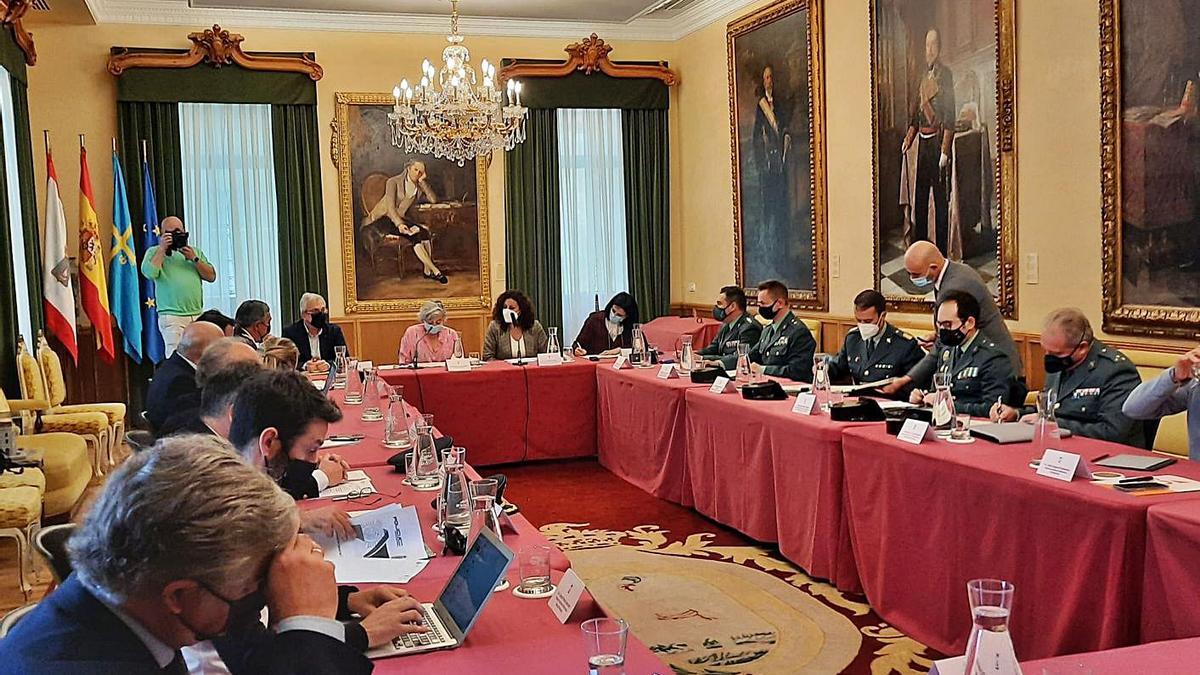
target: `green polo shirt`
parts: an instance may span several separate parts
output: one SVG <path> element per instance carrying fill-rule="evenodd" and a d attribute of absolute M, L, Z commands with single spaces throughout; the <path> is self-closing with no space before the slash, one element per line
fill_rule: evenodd
<path fill-rule="evenodd" d="M 202 281 L 194 264 L 177 251 L 165 257 L 161 268 L 153 266 L 153 258 L 159 247 L 155 245 L 146 250 L 141 267 L 142 275 L 155 282 L 156 305 L 159 314 L 178 316 L 196 316 L 203 312 L 203 302 Z M 202 250 L 192 247 L 202 262 L 209 262 Z"/>

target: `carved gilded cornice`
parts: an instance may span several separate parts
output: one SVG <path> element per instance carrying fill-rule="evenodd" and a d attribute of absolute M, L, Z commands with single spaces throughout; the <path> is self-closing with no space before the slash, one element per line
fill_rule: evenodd
<path fill-rule="evenodd" d="M 306 74 L 315 82 L 323 78 L 323 70 L 311 53 L 292 55 L 260 54 L 244 52 L 242 48 L 243 35 L 229 32 L 214 23 L 213 28 L 189 34 L 188 38 L 192 43 L 190 50 L 144 50 L 132 48 L 113 47 L 108 63 L 108 72 L 118 76 L 130 68 L 189 68 L 203 62 L 217 68 L 227 65 L 234 64 L 250 70 L 276 72 L 294 72 Z"/>
<path fill-rule="evenodd" d="M 581 71 L 588 75 L 600 72 L 613 78 L 645 78 L 661 80 L 666 86 L 676 86 L 679 82 L 678 75 L 662 62 L 655 64 L 635 64 L 615 63 L 608 57 L 614 48 L 594 33 L 588 39 L 568 45 L 565 49 L 569 58 L 561 63 L 514 62 L 502 68 L 499 77 L 501 83 L 511 79 L 538 78 L 556 78 L 565 77 L 577 71 Z"/>
<path fill-rule="evenodd" d="M 25 61 L 28 66 L 36 65 L 37 56 L 32 35 L 25 30 L 22 21 L 24 15 L 28 12 L 32 5 L 32 0 L 0 0 L 0 24 L 11 26 L 16 43 L 25 55 Z"/>

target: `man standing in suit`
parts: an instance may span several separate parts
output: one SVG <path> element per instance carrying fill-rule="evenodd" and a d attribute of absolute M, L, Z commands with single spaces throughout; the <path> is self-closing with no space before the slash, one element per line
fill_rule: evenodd
<path fill-rule="evenodd" d="M 964 292 L 972 296 L 980 307 L 978 330 L 1008 356 L 1013 371 L 1019 379 L 1024 371 L 1021 357 L 991 293 L 978 273 L 971 267 L 962 263 L 947 260 L 936 246 L 926 241 L 920 241 L 911 245 L 904 255 L 905 266 L 914 284 L 921 288 L 933 287 L 935 310 L 953 292 Z M 905 375 L 881 391 L 891 395 L 909 385 L 927 386 L 938 365 L 935 355 L 930 353 Z M 1005 398 L 1007 403 L 1019 405 L 1024 399 L 1024 386 L 1017 386 Z M 927 342 L 932 343 L 934 336 L 927 336 Z"/>
<path fill-rule="evenodd" d="M 752 348 L 758 343 L 763 327 L 746 312 L 747 300 L 744 290 L 740 286 L 733 285 L 722 288 L 713 311 L 714 318 L 723 322 L 713 342 L 696 352 L 703 359 L 706 366 L 719 365 L 728 371 L 736 366 L 739 344 L 748 344 Z"/>
<path fill-rule="evenodd" d="M 120 673 L 132 675 L 188 672 L 180 648 L 219 636 L 261 631 L 260 611 L 269 606 L 275 633 L 267 649 L 256 649 L 245 658 L 246 672 L 273 674 L 312 672 L 370 673 L 373 664 L 345 642 L 345 627 L 335 619 L 339 595 L 331 565 L 313 540 L 297 532 L 298 518 L 294 504 L 268 477 L 240 460 L 220 440 L 197 436 L 183 436 L 160 441 L 154 450 L 133 455 L 108 480 L 103 491 L 69 544 L 74 572 L 0 643 L 0 659 L 6 671 L 25 673 Z M 408 598 L 413 621 L 419 618 L 416 601 Z"/>
<path fill-rule="evenodd" d="M 291 340 L 295 343 L 299 351 L 298 365 L 300 369 L 312 372 L 327 372 L 329 363 L 335 359 L 335 348 L 339 346 L 345 347 L 346 343 L 343 332 L 339 326 L 329 323 L 329 316 L 325 299 L 320 295 L 313 293 L 304 293 L 300 299 L 301 319 L 282 330 L 282 336 Z"/>
<path fill-rule="evenodd" d="M 855 296 L 854 303 L 857 327 L 849 331 L 839 352 L 829 365 L 829 375 L 831 379 L 850 378 L 855 385 L 889 379 L 904 375 L 925 356 L 916 339 L 896 328 L 887 321 L 886 300 L 882 294 L 872 289 L 868 289 Z"/>
<path fill-rule="evenodd" d="M 195 380 L 196 366 L 208 346 L 223 338 L 222 330 L 212 323 L 196 321 L 190 324 L 184 329 L 176 349 L 155 371 L 147 392 L 146 403 L 146 419 L 156 433 L 173 413 L 182 408 L 194 408 L 199 406 L 200 390 Z"/>
<path fill-rule="evenodd" d="M 1135 365 L 1119 351 L 1096 339 L 1088 320 L 1081 310 L 1073 308 L 1054 310 L 1047 318 L 1041 334 L 1040 343 L 1045 353 L 1044 366 L 1047 375 L 1045 389 L 1056 394 L 1055 414 L 1059 426 L 1076 435 L 1145 448 L 1146 442 L 1143 422 L 1131 419 L 1122 412 L 1123 404 L 1142 381 Z M 1020 411 L 1007 405 L 994 405 L 991 414 L 992 420 L 1011 422 L 1019 418 L 1028 423 L 1036 422 L 1036 413 L 1028 410 L 1022 419 Z"/>
<path fill-rule="evenodd" d="M 758 311 L 760 316 L 772 322 L 763 329 L 758 343 L 749 354 L 750 365 L 757 373 L 791 379 L 796 381 L 811 382 L 813 377 L 812 366 L 816 343 L 807 326 L 795 317 L 788 304 L 788 291 L 786 286 L 778 280 L 770 280 L 758 285 Z"/>
<path fill-rule="evenodd" d="M 948 294 L 937 309 L 938 347 L 933 355 L 938 373 L 948 373 L 951 377 L 951 391 L 956 413 L 966 413 L 976 417 L 987 416 L 998 398 L 1008 395 L 1015 379 L 1010 361 L 997 345 L 979 331 L 980 307 L 974 297 L 964 292 L 955 291 Z M 934 405 L 933 394 L 914 388 L 910 398 L 911 403 Z"/>

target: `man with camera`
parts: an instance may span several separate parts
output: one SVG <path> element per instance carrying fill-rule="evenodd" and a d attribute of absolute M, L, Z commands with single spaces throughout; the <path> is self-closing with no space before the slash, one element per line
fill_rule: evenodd
<path fill-rule="evenodd" d="M 189 245 L 187 232 L 183 223 L 178 217 L 170 216 L 162 220 L 160 242 L 146 251 L 141 267 L 142 274 L 155 283 L 155 290 L 159 327 L 163 337 L 166 356 L 170 356 L 175 350 L 185 329 L 203 310 L 202 282 L 216 282 L 216 272 L 201 250 Z"/>

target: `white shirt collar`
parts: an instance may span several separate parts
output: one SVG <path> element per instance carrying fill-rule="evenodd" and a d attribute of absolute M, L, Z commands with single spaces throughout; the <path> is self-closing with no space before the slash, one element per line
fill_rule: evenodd
<path fill-rule="evenodd" d="M 945 259 L 942 267 L 936 279 L 934 284 L 935 290 L 940 290 L 941 285 L 944 277 L 951 261 Z"/>
<path fill-rule="evenodd" d="M 177 351 L 181 359 L 185 361 L 194 371 L 197 369 L 197 364 L 193 362 L 186 357 L 180 352 Z"/>
<path fill-rule="evenodd" d="M 153 657 L 160 668 L 166 668 L 175 658 L 176 650 L 160 640 L 134 619 L 115 606 L 110 604 L 99 595 L 93 591 L 93 595 L 124 623 L 142 641 Z"/>

